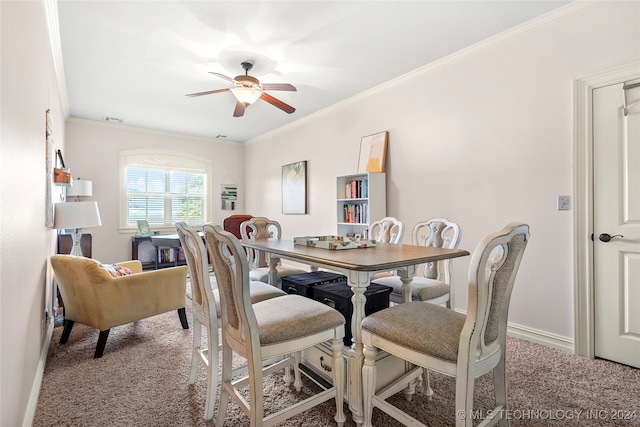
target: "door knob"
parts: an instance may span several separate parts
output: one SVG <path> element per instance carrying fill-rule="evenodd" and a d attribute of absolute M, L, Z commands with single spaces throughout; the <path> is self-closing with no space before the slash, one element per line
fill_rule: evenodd
<path fill-rule="evenodd" d="M 599 240 L 603 242 L 608 242 L 614 238 L 616 237 L 620 237 L 622 238 L 625 236 L 621 235 L 614 235 L 612 236 L 606 233 L 603 233 L 599 235 Z"/>

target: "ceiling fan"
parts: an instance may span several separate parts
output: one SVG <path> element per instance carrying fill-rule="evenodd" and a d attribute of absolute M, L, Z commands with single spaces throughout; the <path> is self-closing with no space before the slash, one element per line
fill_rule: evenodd
<path fill-rule="evenodd" d="M 260 83 L 258 79 L 248 75 L 253 66 L 252 62 L 242 62 L 241 65 L 245 71 L 245 75 L 239 75 L 234 78 L 215 72 L 210 73 L 230 82 L 234 86 L 227 88 L 189 94 L 185 96 L 193 97 L 223 92 L 232 92 L 237 100 L 233 116 L 238 117 L 243 116 L 247 107 L 255 102 L 259 98 L 290 114 L 294 112 L 295 108 L 272 96 L 266 93 L 265 90 L 298 91 L 293 85 L 286 83 Z"/>

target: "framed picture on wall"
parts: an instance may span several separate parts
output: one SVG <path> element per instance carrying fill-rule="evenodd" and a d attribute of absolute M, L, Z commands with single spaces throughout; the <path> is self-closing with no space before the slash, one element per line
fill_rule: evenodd
<path fill-rule="evenodd" d="M 306 186 L 307 161 L 300 161 L 298 162 L 282 166 L 282 212 L 285 214 L 307 214 L 307 209 Z"/>
<path fill-rule="evenodd" d="M 54 149 L 53 134 L 51 113 L 48 108 L 45 113 L 45 138 L 46 150 L 46 178 L 45 201 L 45 226 L 52 229 L 54 225 L 54 205 L 52 199 L 53 198 L 52 191 L 53 179 L 54 157 Z"/>
<path fill-rule="evenodd" d="M 374 172 L 384 172 L 385 168 L 386 155 L 388 136 L 388 131 L 384 131 L 362 137 L 361 141 L 360 150 L 357 173 Z"/>
<path fill-rule="evenodd" d="M 237 201 L 237 185 L 233 184 L 222 184 L 221 195 L 221 206 L 222 210 L 235 210 Z"/>

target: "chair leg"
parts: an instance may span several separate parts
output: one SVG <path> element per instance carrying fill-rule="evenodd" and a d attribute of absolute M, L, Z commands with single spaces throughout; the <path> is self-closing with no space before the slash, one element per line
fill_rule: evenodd
<path fill-rule="evenodd" d="M 289 365 L 286 365 L 284 369 L 284 375 L 283 380 L 286 385 L 290 385 L 292 383 L 293 379 L 291 375 L 291 370 Z M 285 355 L 285 357 L 291 357 L 291 355 Z"/>
<path fill-rule="evenodd" d="M 213 419 L 218 383 L 219 353 L 218 350 L 217 327 L 213 332 L 211 327 L 207 327 L 208 346 L 207 357 L 207 386 L 205 410 L 205 419 L 209 420 Z"/>
<path fill-rule="evenodd" d="M 336 405 L 336 414 L 334 418 L 338 426 L 338 427 L 342 427 L 346 420 L 346 416 L 344 412 L 344 403 L 343 398 L 344 384 L 345 372 L 344 374 L 345 362 L 342 354 L 343 344 L 343 339 L 332 339 L 332 346 L 333 353 L 332 364 L 333 380 L 336 391 L 335 399 Z"/>
<path fill-rule="evenodd" d="M 198 362 L 200 358 L 202 326 L 196 317 L 194 316 L 193 322 L 194 326 L 193 331 L 192 356 L 191 361 L 190 373 L 188 381 L 189 384 L 194 384 L 197 376 Z"/>
<path fill-rule="evenodd" d="M 473 423 L 473 417 L 471 416 L 473 409 L 473 396 L 475 381 L 474 373 L 467 367 L 462 367 L 458 364 L 458 369 L 456 377 L 456 427 L 472 427 Z M 458 413 L 462 413 L 467 416 L 459 416 Z"/>
<path fill-rule="evenodd" d="M 177 310 L 180 321 L 183 328 L 184 329 L 189 329 L 189 327 L 186 315 L 186 311 L 184 307 Z"/>
<path fill-rule="evenodd" d="M 497 408 L 501 406 L 506 411 L 508 407 L 507 404 L 506 377 L 505 359 L 503 354 L 502 359 L 494 369 L 493 373 L 494 391 L 496 404 Z M 507 418 L 501 414 L 499 424 L 502 427 L 508 427 L 509 423 Z"/>
<path fill-rule="evenodd" d="M 406 402 L 411 402 L 412 398 L 416 391 L 416 387 L 418 382 L 418 380 L 414 378 L 408 383 L 407 388 L 405 388 L 403 392 L 405 397 Z M 409 362 L 405 362 L 405 372 L 408 372 L 412 370 L 415 366 Z"/>
<path fill-rule="evenodd" d="M 110 330 L 111 329 L 106 329 L 108 330 L 100 331 L 98 342 L 95 350 L 94 357 L 94 358 L 98 358 L 102 357 L 106 343 Z"/>
<path fill-rule="evenodd" d="M 215 425 L 218 427 L 222 427 L 225 421 L 227 409 L 230 397 L 229 390 L 227 387 L 230 383 L 232 378 L 232 351 L 229 345 L 225 342 L 222 343 L 222 372 L 221 377 L 220 398 L 218 406 L 218 412 Z"/>
<path fill-rule="evenodd" d="M 423 368 L 423 373 L 422 377 L 423 381 L 423 394 L 430 398 L 432 397 L 434 392 L 430 385 L 430 374 L 428 369 L 427 368 Z"/>
<path fill-rule="evenodd" d="M 372 423 L 373 397 L 375 393 L 376 373 L 375 359 L 378 351 L 376 347 L 364 345 L 363 353 L 365 358 L 362 370 L 363 400 L 363 422 L 362 427 L 372 427 Z"/>
<path fill-rule="evenodd" d="M 264 399 L 263 370 L 262 361 L 250 355 L 247 357 L 248 365 L 249 387 L 249 409 L 250 427 L 258 427 L 263 425 L 264 419 Z"/>
<path fill-rule="evenodd" d="M 74 324 L 74 321 L 66 319 L 65 318 L 63 323 L 64 325 L 63 332 L 60 339 L 60 344 L 63 344 L 67 343 L 69 337 Z"/>
<path fill-rule="evenodd" d="M 301 362 L 301 353 L 300 351 L 293 353 L 294 363 L 293 367 L 294 371 L 294 384 L 293 384 L 297 392 L 300 392 L 302 388 L 301 374 L 300 373 L 299 365 Z M 289 369 L 288 365 L 287 367 L 287 371 Z"/>

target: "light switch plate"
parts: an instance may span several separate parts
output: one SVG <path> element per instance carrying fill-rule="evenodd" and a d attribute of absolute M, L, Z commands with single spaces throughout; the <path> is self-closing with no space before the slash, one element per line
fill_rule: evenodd
<path fill-rule="evenodd" d="M 570 210 L 570 196 L 568 195 L 559 195 L 557 198 L 557 210 Z"/>

